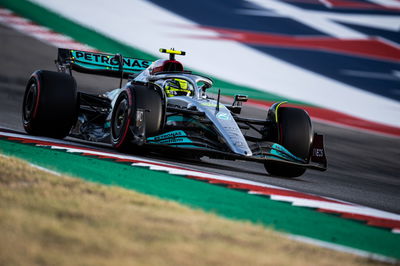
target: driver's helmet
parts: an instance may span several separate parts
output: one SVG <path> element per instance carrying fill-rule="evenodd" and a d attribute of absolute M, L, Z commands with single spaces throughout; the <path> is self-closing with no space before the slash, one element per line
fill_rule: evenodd
<path fill-rule="evenodd" d="M 169 79 L 165 81 L 164 86 L 164 90 L 167 96 L 167 97 L 182 96 L 191 96 L 193 91 L 193 86 L 187 81 L 183 79 L 173 78 L 174 79 Z"/>

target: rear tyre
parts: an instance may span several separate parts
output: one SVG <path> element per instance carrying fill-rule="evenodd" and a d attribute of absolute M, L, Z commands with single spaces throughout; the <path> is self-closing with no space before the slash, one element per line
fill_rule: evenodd
<path fill-rule="evenodd" d="M 33 135 L 38 135 L 57 138 L 63 138 L 68 135 L 71 128 L 76 121 L 77 107 L 77 92 L 75 79 L 68 74 L 43 70 L 40 70 L 33 73 L 27 84 L 24 96 L 22 110 L 22 115 L 23 125 L 26 132 Z"/>
<path fill-rule="evenodd" d="M 113 147 L 120 151 L 142 152 L 144 151 L 140 145 L 136 143 L 135 138 L 136 128 L 136 112 L 139 108 L 144 111 L 144 138 L 158 134 L 162 129 L 164 125 L 165 115 L 165 101 L 163 97 L 163 94 L 155 89 L 145 86 L 137 85 L 137 86 L 129 88 L 121 92 L 116 101 L 112 112 L 111 123 L 111 140 Z"/>
<path fill-rule="evenodd" d="M 312 141 L 313 132 L 310 118 L 306 111 L 297 108 L 285 107 L 278 108 L 278 143 L 285 147 L 287 149 L 293 154 L 303 159 L 308 162 L 309 160 L 309 154 Z M 297 177 L 303 175 L 307 168 L 294 166 L 288 166 L 287 164 L 278 162 L 266 162 L 264 165 L 269 174 L 277 176 L 288 177 Z"/>

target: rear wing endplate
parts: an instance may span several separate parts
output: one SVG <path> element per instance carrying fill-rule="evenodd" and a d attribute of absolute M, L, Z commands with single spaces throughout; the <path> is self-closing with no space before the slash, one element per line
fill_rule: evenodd
<path fill-rule="evenodd" d="M 58 51 L 58 58 L 56 61 L 60 70 L 65 70 L 65 68 L 79 72 L 120 78 L 122 77 L 127 78 L 141 72 L 151 65 L 152 61 L 145 60 L 127 57 L 124 57 L 118 54 L 112 54 L 93 52 L 59 48 Z"/>

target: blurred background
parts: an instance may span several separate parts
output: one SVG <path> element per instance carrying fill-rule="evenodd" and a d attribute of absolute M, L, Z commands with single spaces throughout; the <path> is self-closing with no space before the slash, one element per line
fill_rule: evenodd
<path fill-rule="evenodd" d="M 90 0 L 86 1 L 70 0 L 52 1 L 48 0 L 18 1 L 3 0 L 3 5 L 33 21 L 101 51 L 124 54 L 149 59 L 165 56 L 158 53 L 159 48 L 173 48 L 186 51 L 188 56 L 181 59 L 185 67 L 211 76 L 226 95 L 245 92 L 251 97 L 267 101 L 286 99 L 290 102 L 318 106 L 389 126 L 400 127 L 400 2 L 396 0 L 267 0 L 179 1 L 144 1 L 134 0 L 104 1 Z M 70 46 L 68 42 L 53 39 L 53 46 Z"/>
<path fill-rule="evenodd" d="M 248 116 L 264 118 L 266 109 L 272 102 L 284 100 L 306 109 L 314 120 L 315 131 L 325 134 L 329 168 L 325 173 L 308 172 L 300 181 L 271 178 L 266 182 L 313 193 L 317 193 L 400 213 L 400 182 L 399 178 L 400 134 L 400 0 L 207 0 L 200 1 L 88 0 L 82 1 L 74 0 L 0 0 L 0 127 L 22 131 L 20 108 L 25 84 L 31 73 L 38 69 L 56 70 L 54 63 L 58 47 L 116 53 L 148 60 L 167 57 L 158 52 L 159 48 L 173 48 L 187 52 L 186 56 L 177 58 L 186 68 L 211 77 L 222 95 L 247 94 L 250 99 L 244 114 Z M 103 92 L 118 86 L 119 80 L 76 74 L 80 90 Z M 238 166 L 242 171 L 237 174 L 253 180 L 265 181 L 265 171 L 262 166 L 249 164 Z M 217 170 L 225 174 L 222 166 Z M 224 162 L 212 162 L 224 166 Z M 237 172 L 234 168 L 229 174 Z"/>

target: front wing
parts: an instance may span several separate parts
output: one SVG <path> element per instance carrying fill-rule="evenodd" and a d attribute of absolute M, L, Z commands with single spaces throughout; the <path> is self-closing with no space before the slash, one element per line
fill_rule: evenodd
<path fill-rule="evenodd" d="M 186 154 L 189 151 L 195 151 L 196 155 L 207 156 L 211 158 L 216 158 L 234 160 L 242 160 L 259 162 L 264 163 L 270 161 L 280 162 L 284 164 L 303 167 L 323 171 L 327 170 L 327 162 L 323 145 L 323 136 L 321 135 L 315 134 L 313 144 L 310 152 L 311 156 L 309 161 L 307 161 L 294 155 L 284 147 L 279 144 L 271 142 L 263 142 L 262 145 L 256 144 L 252 145 L 251 147 L 253 154 L 250 156 L 246 156 L 223 150 L 217 149 L 215 145 L 205 139 L 189 136 L 184 130 L 176 130 L 153 137 L 147 138 L 145 146 L 154 150 L 168 150 L 172 149 L 176 150 L 178 155 L 181 152 Z"/>

